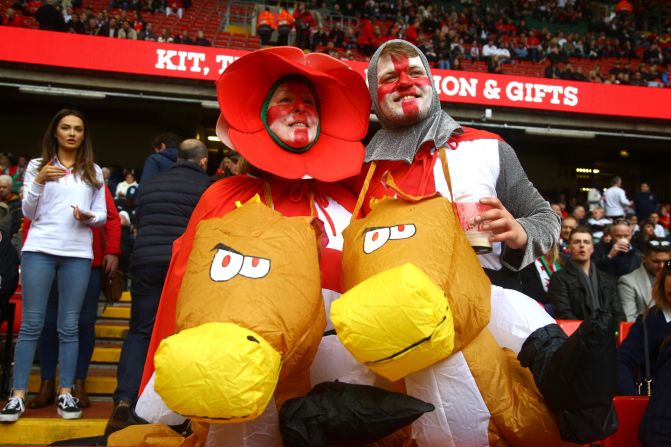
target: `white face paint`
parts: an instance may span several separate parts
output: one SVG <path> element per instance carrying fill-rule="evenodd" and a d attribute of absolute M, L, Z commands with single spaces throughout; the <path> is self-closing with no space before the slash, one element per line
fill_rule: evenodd
<path fill-rule="evenodd" d="M 430 110 L 433 92 L 430 79 L 419 56 L 412 57 L 384 54 L 378 61 L 377 68 L 378 94 L 378 109 L 382 116 L 393 123 L 401 125 L 410 125 L 425 119 Z"/>

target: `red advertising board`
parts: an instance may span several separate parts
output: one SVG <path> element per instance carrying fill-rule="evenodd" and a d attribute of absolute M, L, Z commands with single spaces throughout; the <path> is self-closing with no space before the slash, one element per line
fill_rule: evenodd
<path fill-rule="evenodd" d="M 133 74 L 214 81 L 232 62 L 247 52 L 238 50 L 170 44 L 142 41 L 135 41 L 6 27 L 0 27 L 0 61 L 23 63 Z M 671 89 L 609 85 L 583 82 L 571 82 L 539 78 L 434 69 L 432 74 L 442 102 L 448 102 L 603 115 L 664 119 L 671 120 Z M 349 62 L 353 69 L 365 77 L 366 63 Z"/>

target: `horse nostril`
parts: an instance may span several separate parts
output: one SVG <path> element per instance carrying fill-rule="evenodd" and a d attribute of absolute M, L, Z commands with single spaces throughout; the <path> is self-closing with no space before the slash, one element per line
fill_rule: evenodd
<path fill-rule="evenodd" d="M 258 343 L 260 343 L 254 336 L 250 335 L 248 335 L 247 338 L 247 340 Z"/>

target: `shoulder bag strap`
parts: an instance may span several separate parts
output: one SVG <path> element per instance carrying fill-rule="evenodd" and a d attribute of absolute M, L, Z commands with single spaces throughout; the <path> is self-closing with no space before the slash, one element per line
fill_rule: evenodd
<path fill-rule="evenodd" d="M 650 368 L 649 340 L 647 326 L 647 315 L 642 318 L 643 327 L 644 345 L 644 354 L 645 374 L 644 379 L 646 386 L 647 396 L 650 397 L 651 395 L 651 388 L 652 380 Z"/>

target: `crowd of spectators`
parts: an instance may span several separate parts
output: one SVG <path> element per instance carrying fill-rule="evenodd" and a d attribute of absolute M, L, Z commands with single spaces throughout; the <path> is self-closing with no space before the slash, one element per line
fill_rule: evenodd
<path fill-rule="evenodd" d="M 596 18 L 588 0 L 515 0 L 492 2 L 461 0 L 458 5 L 446 3 L 372 0 L 362 1 L 339 0 L 331 4 L 313 1 L 283 4 L 260 11 L 256 17 L 256 28 L 262 44 L 295 45 L 307 51 L 321 51 L 344 60 L 366 60 L 381 43 L 399 37 L 415 44 L 424 52 L 432 66 L 443 69 L 461 70 L 475 62 L 485 62 L 490 73 L 510 73 L 510 64 L 529 63 L 544 64 L 544 77 L 568 80 L 655 87 L 670 87 L 669 64 L 671 60 L 671 17 L 659 17 L 653 33 L 646 13 L 647 0 L 624 0 L 611 4 L 611 14 Z M 81 0 L 18 0 L 3 14 L 0 25 L 22 26 L 25 16 L 35 17 L 41 29 L 111 37 L 210 46 L 211 42 L 205 38 L 203 31 L 155 29 L 151 22 L 143 19 L 143 14 L 174 14 L 181 18 L 184 10 L 192 5 L 190 0 L 110 0 L 110 10 L 95 11 L 82 6 Z M 354 19 L 350 21 L 339 19 L 340 15 Z"/>
<path fill-rule="evenodd" d="M 560 239 L 556 250 L 539 259 L 522 272 L 521 279 L 523 291 L 545 305 L 550 314 L 561 319 L 585 319 L 598 308 L 606 306 L 622 320 L 633 321 L 649 307 L 652 281 L 662 267 L 664 261 L 671 259 L 671 244 L 668 239 L 671 227 L 671 217 L 669 204 L 660 203 L 655 194 L 647 183 L 641 183 L 632 201 L 621 187 L 621 179 L 615 176 L 611 186 L 601 194 L 596 188 L 592 191 L 600 197 L 582 203 L 575 199 L 552 203 L 552 207 L 562 219 Z M 592 285 L 602 291 L 591 294 L 577 273 L 582 266 L 588 275 L 591 269 L 599 278 Z M 643 292 L 632 289 L 630 274 L 643 277 L 647 286 Z M 555 278 L 554 273 L 568 267 L 568 271 Z"/>
<path fill-rule="evenodd" d="M 645 30 L 641 19 L 645 1 L 635 2 L 636 8 L 626 0 L 618 3 L 612 14 L 598 20 L 593 16 L 589 1 L 583 0 L 538 1 L 514 0 L 499 3 L 462 0 L 459 6 L 431 2 L 389 1 L 368 0 L 364 2 L 336 1 L 329 13 L 323 5 L 310 1 L 298 4 L 293 14 L 296 36 L 295 45 L 309 51 L 320 51 L 345 59 L 367 59 L 379 45 L 390 39 L 401 38 L 416 44 L 424 53 L 432 66 L 444 69 L 462 70 L 466 62 L 486 61 L 489 73 L 506 73 L 507 65 L 523 62 L 546 64 L 545 76 L 550 78 L 641 86 L 669 86 L 669 66 L 671 45 L 671 18 L 660 19 L 660 32 L 655 33 Z M 262 44 L 269 44 L 270 33 L 275 28 L 271 11 L 267 9 L 258 17 L 257 28 L 262 28 Z M 615 58 L 623 60 L 617 65 L 602 73 L 598 60 Z M 340 14 L 358 18 L 358 25 L 348 26 L 342 20 L 327 20 Z M 582 24 L 586 31 L 578 32 L 575 24 Z"/>
<path fill-rule="evenodd" d="M 205 46 L 211 46 L 210 40 L 205 37 L 203 30 L 197 29 L 194 36 L 189 29 L 184 28 L 176 32 L 165 27 L 160 30 L 155 30 L 152 21 L 143 19 L 143 15 L 154 14 L 177 15 L 181 20 L 184 9 L 192 5 L 189 0 L 146 0 L 111 0 L 109 9 L 103 9 L 97 12 L 89 7 L 83 7 L 81 0 L 70 1 L 52 0 L 18 0 L 5 10 L 5 12 L 0 21 L 0 25 L 21 27 L 26 25 L 29 20 L 36 20 L 39 29 L 46 30 L 133 40 L 143 40 Z"/>

